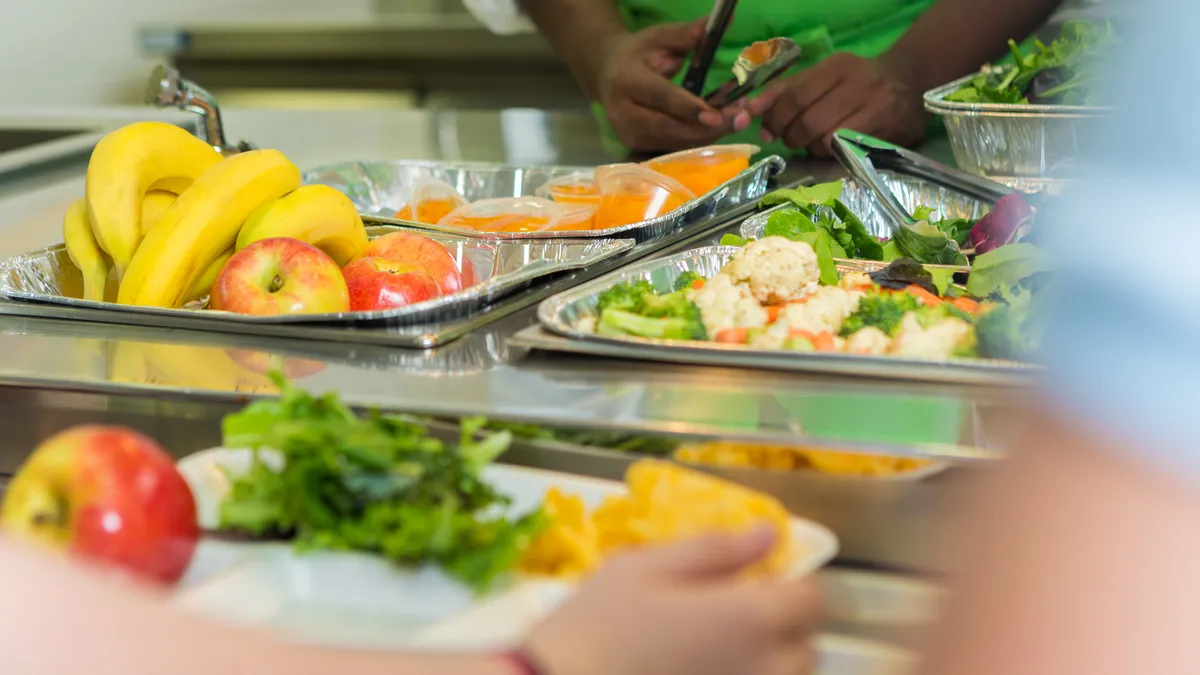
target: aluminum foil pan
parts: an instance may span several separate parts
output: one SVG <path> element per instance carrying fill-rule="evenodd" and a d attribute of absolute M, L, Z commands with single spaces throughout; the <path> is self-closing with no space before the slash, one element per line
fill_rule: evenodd
<path fill-rule="evenodd" d="M 527 196 L 551 178 L 581 171 L 592 171 L 590 167 L 545 166 L 519 167 L 480 163 L 452 163 L 417 161 L 376 162 L 353 162 L 312 170 L 304 174 L 305 183 L 329 185 L 348 195 L 362 214 L 375 217 L 379 221 L 420 229 L 493 240 L 514 240 L 573 238 L 631 238 L 639 242 L 654 240 L 688 227 L 711 219 L 721 213 L 759 199 L 768 192 L 770 179 L 784 170 L 786 163 L 779 156 L 768 156 L 724 184 L 671 212 L 655 219 L 603 230 L 558 231 L 511 233 L 480 233 L 392 219 L 396 212 L 408 202 L 414 185 L 423 178 L 436 178 L 451 185 L 470 201 L 489 198 Z"/>
<path fill-rule="evenodd" d="M 956 163 L 963 170 L 1027 192 L 1056 191 L 1076 174 L 1082 147 L 1092 135 L 1094 124 L 1112 111 L 1107 107 L 1082 106 L 962 103 L 946 101 L 946 97 L 975 76 L 971 75 L 924 93 L 925 110 L 943 117 Z"/>
<path fill-rule="evenodd" d="M 437 233 L 426 235 L 448 247 L 461 268 L 465 260 L 474 265 L 479 283 L 457 293 L 400 308 L 373 312 L 272 316 L 252 316 L 209 310 L 144 307 L 82 300 L 82 275 L 71 262 L 63 244 L 12 257 L 0 264 L 0 294 L 8 299 L 146 317 L 142 324 L 155 324 L 156 317 L 167 321 L 178 316 L 202 320 L 218 329 L 220 324 L 282 325 L 330 325 L 346 327 L 407 326 L 456 320 L 480 312 L 496 301 L 532 285 L 538 278 L 587 266 L 629 250 L 634 245 L 631 239 L 524 241 L 497 241 Z M 405 228 L 384 226 L 369 228 L 368 233 L 373 238 Z"/>
<path fill-rule="evenodd" d="M 1041 368 L 1028 364 L 989 359 L 959 359 L 929 360 L 849 354 L 772 350 L 711 342 L 651 339 L 626 336 L 602 336 L 579 327 L 580 319 L 594 315 L 598 296 L 618 283 L 637 280 L 649 280 L 658 291 L 669 291 L 678 277 L 688 270 L 709 278 L 716 274 L 739 249 L 731 246 L 710 246 L 629 266 L 547 299 L 539 305 L 538 316 L 541 326 L 551 332 L 574 340 L 604 343 L 615 348 L 607 351 L 613 356 L 673 362 L 687 362 L 714 366 L 753 367 L 802 372 L 813 372 L 904 380 L 984 385 L 1028 385 Z M 849 261 L 838 265 L 841 271 L 863 271 L 878 263 Z"/>
<path fill-rule="evenodd" d="M 921 178 L 889 171 L 878 171 L 880 176 L 887 187 L 910 214 L 919 206 L 928 206 L 934 209 L 934 217 L 938 219 L 953 218 L 979 219 L 990 210 L 990 204 Z M 892 237 L 890 221 L 874 192 L 867 187 L 848 179 L 844 183 L 841 200 L 856 215 L 862 220 L 871 234 L 879 239 Z M 791 208 L 786 203 L 751 216 L 744 221 L 740 229 L 740 236 L 747 238 L 760 238 L 768 217 L 777 210 Z M 833 212 L 826 207 L 817 207 L 831 216 Z"/>

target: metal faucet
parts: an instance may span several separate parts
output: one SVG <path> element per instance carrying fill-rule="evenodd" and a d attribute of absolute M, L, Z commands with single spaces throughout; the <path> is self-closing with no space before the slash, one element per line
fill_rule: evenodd
<path fill-rule="evenodd" d="M 188 80 L 182 78 L 176 69 L 160 64 L 152 72 L 145 91 L 145 103 L 160 108 L 174 108 L 199 115 L 202 121 L 204 139 L 218 151 L 225 155 L 236 154 L 253 148 L 249 143 L 242 141 L 235 146 L 228 143 L 225 135 L 220 112 L 211 93 L 202 87 Z"/>

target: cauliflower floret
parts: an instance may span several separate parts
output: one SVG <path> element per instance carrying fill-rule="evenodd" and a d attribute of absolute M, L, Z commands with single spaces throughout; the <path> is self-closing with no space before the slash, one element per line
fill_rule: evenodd
<path fill-rule="evenodd" d="M 863 355 L 882 355 L 888 352 L 892 344 L 892 339 L 880 329 L 872 326 L 868 326 L 857 331 L 848 338 L 844 346 L 845 352 Z"/>
<path fill-rule="evenodd" d="M 783 237 L 773 236 L 748 243 L 727 262 L 720 273 L 731 278 L 736 283 L 746 283 L 757 300 L 763 304 L 777 304 L 809 295 L 817 286 L 820 274 L 817 255 L 807 243 L 795 242 Z"/>
<path fill-rule="evenodd" d="M 946 318 L 928 327 L 922 326 L 915 313 L 908 313 L 903 318 L 892 345 L 891 353 L 898 356 L 929 359 L 943 359 L 952 355 L 960 346 L 969 341 L 972 329 L 969 323 L 955 317 Z"/>
<path fill-rule="evenodd" d="M 710 279 L 700 288 L 690 292 L 690 299 L 700 310 L 703 323 L 710 339 L 714 339 L 719 332 L 728 328 L 755 328 L 765 326 L 768 320 L 767 312 L 759 303 L 745 284 L 736 284 L 729 276 L 717 275 Z"/>
<path fill-rule="evenodd" d="M 838 287 L 849 290 L 860 290 L 868 287 L 872 287 L 874 283 L 870 276 L 864 272 L 847 272 L 840 277 Z"/>
<path fill-rule="evenodd" d="M 786 324 L 790 329 L 812 333 L 830 332 L 836 334 L 840 331 L 842 324 L 855 310 L 864 294 L 860 291 L 849 291 L 838 287 L 826 286 L 819 288 L 803 302 L 788 304 L 780 312 L 778 321 Z"/>

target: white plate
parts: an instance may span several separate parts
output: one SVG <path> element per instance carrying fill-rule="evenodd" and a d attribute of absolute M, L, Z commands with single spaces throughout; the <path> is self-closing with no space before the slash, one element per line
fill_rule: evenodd
<path fill-rule="evenodd" d="M 360 648 L 397 648 L 415 645 L 469 650 L 519 641 L 528 628 L 572 593 L 572 585 L 548 579 L 520 578 L 488 598 L 477 598 L 464 586 L 432 566 L 417 570 L 398 569 L 375 555 L 337 552 L 295 553 L 289 545 L 274 543 L 237 543 L 205 541 L 176 599 L 184 607 L 242 625 L 273 629 L 296 641 Z M 494 465 L 485 468 L 485 478 L 512 499 L 512 512 L 521 514 L 539 506 L 550 486 L 578 496 L 590 507 L 598 506 L 605 497 L 625 492 L 621 483 L 521 467 Z M 218 506 L 230 487 L 226 471 L 235 475 L 249 470 L 253 453 L 246 450 L 212 449 L 182 459 L 178 467 L 194 493 L 201 527 L 214 530 L 218 522 Z M 792 532 L 802 556 L 789 572 L 797 577 L 814 571 L 833 559 L 838 541 L 828 529 L 806 520 L 792 519 Z"/>

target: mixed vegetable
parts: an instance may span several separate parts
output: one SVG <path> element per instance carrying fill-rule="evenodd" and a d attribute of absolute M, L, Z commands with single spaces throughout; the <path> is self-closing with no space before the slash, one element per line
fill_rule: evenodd
<path fill-rule="evenodd" d="M 1010 245 L 979 257 L 984 263 L 978 278 L 973 271 L 967 289 L 951 284 L 951 270 L 932 270 L 904 257 L 873 273 L 833 271 L 835 276 L 826 278 L 824 257 L 805 241 L 774 235 L 744 244 L 713 278 L 701 279 L 690 273 L 679 278 L 670 291 L 659 291 L 647 280 L 618 283 L 599 296 L 594 315 L 581 319 L 580 327 L 601 335 L 684 340 L 703 340 L 761 348 L 929 359 L 979 356 L 1028 360 L 1036 348 L 1030 317 L 1032 280 L 1050 269 L 1048 264 L 1032 244 Z"/>
<path fill-rule="evenodd" d="M 1116 46 L 1118 39 L 1112 25 L 1083 22 L 1068 22 L 1050 46 L 1035 40 L 1033 52 L 1025 55 L 1015 41 L 1008 42 L 1013 62 L 985 66 L 978 75 L 944 99 L 951 102 L 974 103 L 1079 105 L 1096 105 L 1100 103 L 1097 92 L 1103 73 L 1095 62 L 1107 51 Z"/>

